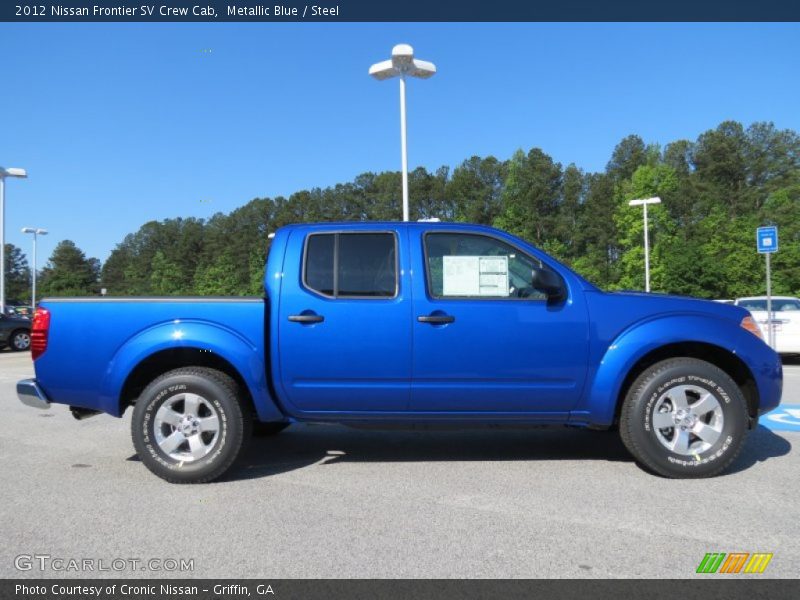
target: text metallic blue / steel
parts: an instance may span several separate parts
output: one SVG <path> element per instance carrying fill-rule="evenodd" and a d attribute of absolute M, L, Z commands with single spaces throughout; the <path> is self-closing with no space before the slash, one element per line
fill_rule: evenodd
<path fill-rule="evenodd" d="M 723 352 L 745 367 L 754 380 L 759 414 L 775 408 L 781 399 L 782 374 L 779 356 L 740 324 L 749 313 L 740 307 L 700 300 L 656 294 L 603 292 L 552 258 L 522 240 L 492 228 L 466 224 L 371 222 L 291 225 L 275 232 L 265 270 L 265 298 L 175 298 L 45 299 L 40 305 L 52 313 L 46 351 L 34 362 L 38 384 L 49 401 L 120 416 L 125 409 L 123 392 L 134 376 L 156 378 L 161 372 L 147 373 L 158 357 L 194 355 L 226 366 L 245 385 L 261 421 L 454 421 L 557 423 L 601 427 L 613 424 L 624 386 L 637 363 L 668 347 L 689 344 L 717 353 Z M 495 239 L 557 272 L 565 283 L 566 297 L 557 303 L 535 298 L 443 298 L 432 295 L 426 273 L 425 235 L 462 233 Z M 310 234 L 352 232 L 388 233 L 394 241 L 397 272 L 396 295 L 377 298 L 333 298 L 308 288 L 303 281 L 304 252 Z M 449 318 L 449 322 L 419 321 L 419 317 Z M 322 318 L 314 322 L 289 319 L 296 316 Z"/>

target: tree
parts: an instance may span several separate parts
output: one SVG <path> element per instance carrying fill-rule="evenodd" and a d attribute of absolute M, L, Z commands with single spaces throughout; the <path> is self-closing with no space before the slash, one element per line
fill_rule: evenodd
<path fill-rule="evenodd" d="M 59 242 L 54 250 L 46 266 L 42 269 L 40 286 L 42 291 L 42 295 L 57 296 L 84 296 L 98 294 L 99 290 L 100 263 L 97 259 L 89 258 L 70 239 Z"/>
<path fill-rule="evenodd" d="M 17 247 L 12 244 L 6 243 L 4 247 L 5 265 L 5 290 L 7 303 L 11 300 L 26 303 L 30 303 L 31 285 L 31 271 L 24 253 Z"/>
<path fill-rule="evenodd" d="M 151 288 L 156 295 L 161 295 L 165 296 L 174 295 L 179 295 L 184 292 L 180 283 L 182 279 L 182 272 L 178 265 L 166 258 L 164 254 L 161 250 L 157 250 L 151 264 Z"/>
<path fill-rule="evenodd" d="M 474 155 L 454 170 L 453 174 L 446 187 L 446 196 L 454 203 L 454 220 L 482 224 L 491 224 L 502 211 L 502 193 L 507 171 L 507 164 L 491 156 L 484 159 Z"/>
<path fill-rule="evenodd" d="M 773 288 L 776 294 L 800 295 L 800 183 L 792 186 L 778 190 L 771 194 L 760 212 L 759 225 L 768 223 L 777 225 L 779 229 L 779 251 L 771 256 L 773 279 Z"/>
<path fill-rule="evenodd" d="M 515 153 L 510 162 L 502 196 L 503 212 L 494 219 L 495 226 L 506 230 L 545 248 L 551 240 L 555 242 L 554 233 L 557 229 L 557 218 L 560 201 L 562 180 L 561 165 L 536 147 L 528 152 L 527 157 L 520 149 Z"/>
<path fill-rule="evenodd" d="M 447 197 L 446 190 L 449 174 L 449 167 L 440 167 L 433 175 L 421 167 L 416 169 L 409 174 L 409 210 L 411 219 L 416 220 L 426 218 L 438 218 L 442 220 L 452 220 L 455 212 L 453 204 Z"/>
<path fill-rule="evenodd" d="M 615 148 L 611 158 L 606 168 L 606 173 L 616 182 L 631 178 L 637 168 L 647 163 L 647 149 L 642 139 L 637 135 L 629 135 L 622 140 Z"/>
<path fill-rule="evenodd" d="M 693 148 L 692 159 L 697 183 L 700 191 L 700 201 L 705 205 L 703 209 L 707 212 L 714 205 L 724 205 L 730 216 L 734 217 L 747 211 L 748 206 L 753 206 L 748 201 L 747 174 L 746 163 L 747 141 L 743 127 L 739 122 L 728 121 L 723 123 L 715 129 L 701 134 Z"/>
<path fill-rule="evenodd" d="M 564 171 L 563 177 L 562 196 L 557 225 L 554 232 L 558 240 L 560 247 L 559 257 L 570 264 L 578 255 L 578 242 L 576 234 L 579 226 L 583 203 L 586 191 L 586 179 L 583 171 L 571 163 Z"/>
<path fill-rule="evenodd" d="M 240 279 L 237 275 L 238 266 L 233 259 L 230 254 L 225 253 L 218 256 L 212 263 L 199 267 L 194 277 L 194 288 L 199 295 L 244 295 Z M 247 285 L 251 284 L 248 279 Z"/>
<path fill-rule="evenodd" d="M 644 248 L 643 244 L 644 224 L 641 207 L 632 207 L 627 203 L 633 199 L 649 198 L 656 196 L 667 198 L 677 189 L 678 179 L 674 170 L 665 164 L 655 166 L 643 165 L 637 168 L 630 180 L 623 182 L 618 188 L 614 218 L 618 234 L 620 279 L 617 285 L 624 289 L 643 288 L 644 260 Z M 663 204 L 648 206 L 649 239 L 652 249 L 660 248 L 659 243 L 662 234 L 674 236 L 674 227 Z M 659 290 L 662 283 L 665 267 L 660 253 L 654 251 L 651 256 L 651 273 L 652 289 Z"/>
<path fill-rule="evenodd" d="M 578 272 L 600 287 L 607 287 L 617 282 L 618 241 L 616 225 L 613 217 L 616 207 L 613 178 L 606 174 L 593 174 L 587 177 L 586 197 L 578 221 L 578 227 L 575 233 L 576 255 L 572 265 Z"/>

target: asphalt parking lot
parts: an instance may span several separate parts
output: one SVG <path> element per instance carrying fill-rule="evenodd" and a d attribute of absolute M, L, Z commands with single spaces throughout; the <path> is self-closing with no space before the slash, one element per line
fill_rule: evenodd
<path fill-rule="evenodd" d="M 404 577 L 466 578 L 485 577 L 623 577 L 690 578 L 707 552 L 771 552 L 775 555 L 762 577 L 796 577 L 800 563 L 800 434 L 761 426 L 752 433 L 732 472 L 712 480 L 672 481 L 651 475 L 636 467 L 615 434 L 564 429 L 427 432 L 354 430 L 337 426 L 294 426 L 276 437 L 254 440 L 242 464 L 221 482 L 200 486 L 172 486 L 151 475 L 135 457 L 129 433 L 129 420 L 101 416 L 77 422 L 63 405 L 43 412 L 19 404 L 14 382 L 33 373 L 29 355 L 1 352 L 0 357 L 0 404 L 3 410 L 0 450 L 0 577 L 160 576 L 293 578 Z M 194 559 L 193 572 L 151 572 L 140 567 L 104 572 L 21 571 L 14 566 L 18 555 L 104 560 L 106 567 L 115 559 Z M 784 404 L 800 406 L 800 363 L 786 365 Z"/>

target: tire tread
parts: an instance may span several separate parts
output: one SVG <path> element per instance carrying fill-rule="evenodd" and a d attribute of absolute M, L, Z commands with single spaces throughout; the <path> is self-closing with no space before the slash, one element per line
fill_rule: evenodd
<path fill-rule="evenodd" d="M 664 372 L 675 367 L 695 365 L 701 363 L 704 367 L 715 371 L 717 379 L 725 382 L 727 388 L 729 383 L 732 391 L 741 393 L 739 388 L 729 375 L 712 363 L 699 359 L 687 357 L 680 357 L 667 359 L 652 365 L 639 374 L 630 387 L 623 402 L 619 424 L 620 435 L 625 446 L 632 455 L 645 467 L 652 472 L 664 477 L 692 479 L 712 477 L 717 475 L 724 471 L 736 460 L 744 445 L 743 440 L 715 468 L 709 471 L 699 471 L 687 470 L 679 473 L 665 469 L 650 458 L 648 453 L 641 447 L 634 434 L 634 428 L 640 426 L 634 414 L 634 406 L 635 402 L 649 382 L 658 377 Z"/>
<path fill-rule="evenodd" d="M 251 436 L 252 420 L 248 410 L 241 401 L 238 386 L 233 378 L 218 370 L 206 367 L 192 367 L 177 368 L 164 373 L 157 377 L 146 386 L 141 395 L 145 396 L 150 389 L 158 386 L 166 379 L 177 376 L 196 376 L 208 379 L 225 389 L 239 408 L 237 415 L 230 415 L 230 417 L 238 419 L 241 425 L 243 433 L 240 439 L 232 443 L 238 443 L 238 447 L 225 460 L 220 462 L 212 471 L 199 477 L 188 479 L 172 476 L 171 472 L 164 469 L 150 470 L 156 475 L 169 483 L 182 484 L 208 483 L 218 478 L 228 470 L 241 454 Z M 131 422 L 133 440 L 138 454 L 143 455 L 145 449 L 140 447 L 136 431 L 138 423 L 134 413 L 134 417 Z"/>

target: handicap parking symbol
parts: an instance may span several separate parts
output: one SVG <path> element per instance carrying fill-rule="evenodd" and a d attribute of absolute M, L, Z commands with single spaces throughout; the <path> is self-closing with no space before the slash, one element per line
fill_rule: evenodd
<path fill-rule="evenodd" d="M 782 405 L 760 418 L 760 423 L 771 430 L 782 431 L 795 431 L 800 432 L 800 405 Z"/>

